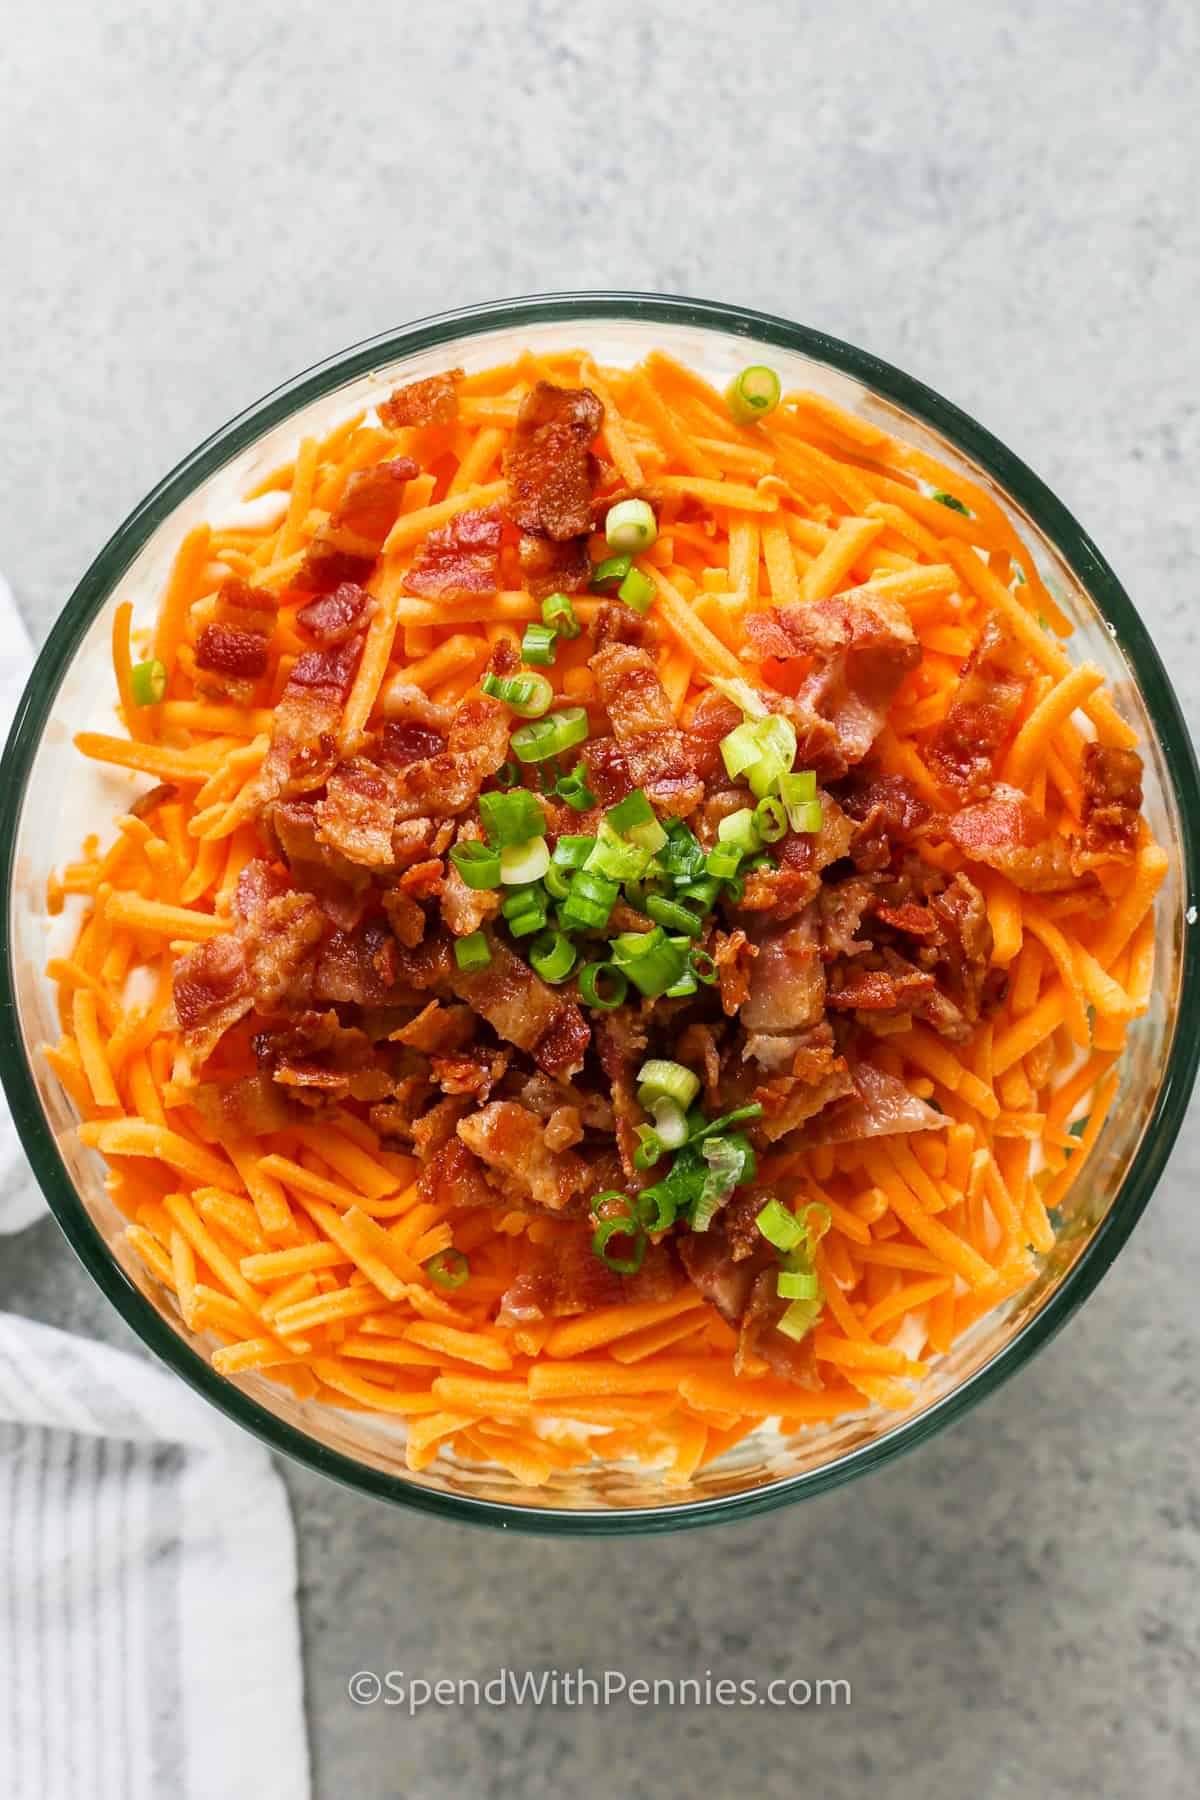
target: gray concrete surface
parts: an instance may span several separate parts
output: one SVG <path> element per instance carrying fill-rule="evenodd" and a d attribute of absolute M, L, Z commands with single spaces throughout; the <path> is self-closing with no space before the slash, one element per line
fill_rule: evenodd
<path fill-rule="evenodd" d="M 9 0 L 0 55 L 0 558 L 36 635 L 44 632 L 98 544 L 160 472 L 244 402 L 325 353 L 396 322 L 471 299 L 593 284 L 684 291 L 765 306 L 859 342 L 924 378 L 988 423 L 1044 475 L 1098 538 L 1144 610 L 1195 725 L 1200 716 L 1195 604 L 1198 222 L 1197 10 L 1192 0 L 920 1 L 839 8 L 772 0 L 370 4 Z M 800 1510 L 721 1532 L 607 1546 L 505 1539 L 404 1516 L 289 1469 L 300 1536 L 309 1711 L 319 1800 L 587 1792 L 923 1797 L 1190 1796 L 1196 1792 L 1200 1466 L 1196 1445 L 1200 1135 L 1193 1121 L 1139 1233 L 1085 1311 L 1027 1371 L 963 1424 L 897 1467 Z M 850 1708 L 635 1710 L 354 1708 L 344 1686 L 357 1668 L 477 1676 L 501 1663 L 685 1675 L 845 1677 Z M 128 1343 L 48 1222 L 0 1250 L 0 1306 Z"/>

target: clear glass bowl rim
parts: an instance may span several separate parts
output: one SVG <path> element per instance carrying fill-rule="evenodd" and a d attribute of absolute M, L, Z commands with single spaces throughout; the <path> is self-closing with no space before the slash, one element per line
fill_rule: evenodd
<path fill-rule="evenodd" d="M 86 630 L 152 533 L 199 484 L 258 437 L 307 403 L 397 357 L 493 330 L 600 319 L 711 329 L 804 354 L 866 385 L 941 434 L 991 475 L 1024 509 L 1058 551 L 1119 637 L 1173 772 L 1181 822 L 1185 908 L 1196 907 L 1200 853 L 1200 774 L 1187 726 L 1160 658 L 1128 594 L 1090 537 L 1040 479 L 992 434 L 929 387 L 864 350 L 772 314 L 708 300 L 618 290 L 523 296 L 444 312 L 361 342 L 280 385 L 207 438 L 153 488 L 102 548 L 78 584 L 46 640 L 22 696 L 0 765 L 0 1074 L 23 1149 L 62 1231 L 96 1283 L 143 1342 L 192 1388 L 271 1448 L 364 1493 L 448 1519 L 545 1534 L 605 1535 L 676 1530 L 759 1515 L 787 1503 L 831 1490 L 917 1446 L 977 1404 L 1046 1344 L 1091 1293 L 1129 1236 L 1162 1173 L 1185 1114 L 1200 1059 L 1200 1034 L 1176 1029 L 1166 1068 L 1141 1144 L 1106 1215 L 1066 1277 L 1041 1310 L 977 1371 L 918 1417 L 820 1467 L 741 1494 L 661 1507 L 608 1510 L 538 1509 L 434 1492 L 331 1450 L 284 1422 L 217 1373 L 170 1328 L 116 1264 L 66 1172 L 43 1113 L 18 1022 L 9 922 L 16 833 L 29 771 L 63 677 Z M 1195 931 L 1186 930 L 1181 961 L 1180 1018 L 1200 999 L 1200 948 Z"/>

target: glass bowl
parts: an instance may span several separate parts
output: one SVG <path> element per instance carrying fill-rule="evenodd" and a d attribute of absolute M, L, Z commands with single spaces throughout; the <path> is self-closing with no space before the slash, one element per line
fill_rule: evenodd
<path fill-rule="evenodd" d="M 1200 999 L 1195 913 L 1200 796 L 1194 752 L 1167 676 L 1134 606 L 1091 540 L 1032 472 L 981 427 L 930 389 L 860 350 L 781 319 L 720 304 L 656 296 L 594 293 L 525 298 L 444 314 L 352 348 L 283 386 L 210 437 L 155 488 L 98 554 L 52 630 L 18 708 L 0 779 L 0 851 L 5 892 L 0 1057 L 5 1088 L 27 1155 L 61 1228 L 97 1283 L 148 1347 L 194 1388 L 269 1445 L 366 1493 L 449 1517 L 518 1529 L 593 1533 L 671 1529 L 751 1515 L 843 1483 L 915 1446 L 991 1392 L 1055 1332 L 1093 1289 L 1131 1232 L 1160 1175 L 1183 1117 L 1200 1053 L 1200 1034 L 1182 1024 Z M 519 349 L 584 344 L 603 362 L 624 363 L 659 345 L 723 385 L 740 366 L 766 360 L 780 371 L 784 387 L 809 386 L 907 438 L 985 486 L 1014 519 L 1075 625 L 1074 653 L 1102 664 L 1117 703 L 1142 736 L 1147 818 L 1172 861 L 1159 901 L 1159 961 L 1152 1009 L 1131 1029 L 1117 1102 L 1033 1284 L 982 1320 L 934 1365 L 910 1413 L 865 1412 L 785 1438 L 765 1427 L 698 1475 L 689 1490 L 665 1488 L 655 1470 L 618 1463 L 564 1472 L 532 1490 L 505 1472 L 440 1459 L 421 1474 L 408 1471 L 395 1425 L 298 1400 L 259 1377 L 219 1376 L 173 1304 L 121 1242 L 122 1219 L 104 1191 L 101 1159 L 75 1141 L 73 1109 L 35 1047 L 58 1034 L 53 992 L 43 973 L 50 936 L 45 877 L 119 809 L 120 779 L 75 753 L 71 736 L 84 725 L 111 725 L 110 622 L 119 596 L 145 621 L 182 533 L 197 521 L 218 518 L 260 474 L 287 458 L 296 442 L 407 381 L 455 364 L 471 370 L 511 358 Z"/>

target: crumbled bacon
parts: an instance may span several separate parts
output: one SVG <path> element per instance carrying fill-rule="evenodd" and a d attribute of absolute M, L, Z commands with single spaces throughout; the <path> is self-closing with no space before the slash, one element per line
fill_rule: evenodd
<path fill-rule="evenodd" d="M 573 1232 L 546 1244 L 528 1244 L 523 1269 L 502 1297 L 499 1323 L 509 1325 L 576 1315 L 602 1306 L 656 1302 L 670 1298 L 682 1285 L 678 1264 L 669 1244 L 648 1245 L 640 1270 L 635 1275 L 619 1275 L 593 1254 L 588 1232 Z"/>
<path fill-rule="evenodd" d="M 875 898 L 875 891 L 870 882 L 859 876 L 851 876 L 839 882 L 824 884 L 818 897 L 821 949 L 826 960 L 852 956 L 871 947 L 871 940 L 858 937 L 865 916 Z"/>
<path fill-rule="evenodd" d="M 598 650 L 614 643 L 645 647 L 653 642 L 657 634 L 652 620 L 622 603 L 615 604 L 605 603 L 598 607 L 591 624 L 590 635 Z"/>
<path fill-rule="evenodd" d="M 547 1147 L 552 1153 L 572 1148 L 583 1141 L 584 1135 L 583 1125 L 577 1107 L 564 1105 L 556 1108 L 544 1125 L 543 1136 Z"/>
<path fill-rule="evenodd" d="M 614 642 L 589 659 L 597 686 L 634 785 L 643 789 L 659 813 L 681 818 L 694 810 L 703 797 L 703 785 L 695 768 L 685 736 L 678 726 L 652 657 L 643 649 Z"/>
<path fill-rule="evenodd" d="M 816 1144 L 848 1142 L 883 1136 L 944 1128 L 946 1121 L 944 1116 L 908 1090 L 900 1080 L 864 1060 L 853 1069 L 853 1086 L 844 1099 L 838 1099 L 810 1122 L 805 1131 L 804 1142 Z"/>
<path fill-rule="evenodd" d="M 580 1070 L 591 1033 L 576 1004 L 559 996 L 499 940 L 489 933 L 490 962 L 482 968 L 469 970 L 455 969 L 451 978 L 452 989 L 491 1025 L 498 1035 L 527 1052 L 551 1075 L 570 1075 Z"/>
<path fill-rule="evenodd" d="M 130 806 L 129 810 L 132 816 L 143 820 L 151 816 L 160 806 L 171 803 L 178 795 L 178 789 L 174 784 L 159 783 L 138 797 Z"/>
<path fill-rule="evenodd" d="M 1083 787 L 1082 817 L 1084 851 L 1097 856 L 1131 856 L 1137 848 L 1139 816 L 1142 804 L 1142 758 L 1132 750 L 1108 747 L 1093 741 L 1085 744 L 1082 763 Z"/>
<path fill-rule="evenodd" d="M 863 761 L 882 727 L 892 698 L 905 675 L 920 662 L 921 650 L 903 606 L 866 588 L 855 589 L 809 605 L 775 607 L 768 612 L 747 614 L 744 625 L 748 648 L 761 659 L 804 657 L 813 665 L 795 690 L 789 714 L 795 721 L 806 713 L 832 727 L 843 767 Z M 798 766 L 814 766 L 802 749 Z"/>
<path fill-rule="evenodd" d="M 765 932 L 758 942 L 748 995 L 740 1010 L 740 1022 L 747 1030 L 765 1032 L 803 1031 L 821 1020 L 825 1003 L 825 975 L 820 953 L 816 908 L 811 908 L 797 922 Z"/>
<path fill-rule="evenodd" d="M 643 1119 L 635 1100 L 635 1070 L 647 1047 L 648 1037 L 637 1012 L 630 1006 L 621 1006 L 604 1015 L 598 1022 L 596 1030 L 596 1047 L 601 1067 L 609 1083 L 613 1112 L 613 1127 L 618 1151 L 625 1174 L 632 1178 L 636 1171 L 634 1155 L 639 1146 L 637 1128 Z"/>
<path fill-rule="evenodd" d="M 408 764 L 398 771 L 399 804 L 403 816 L 430 815 L 440 818 L 463 811 L 477 796 L 485 780 L 499 769 L 507 758 L 509 743 L 509 719 L 503 704 L 484 695 L 464 701 L 455 712 L 444 751 Z"/>
<path fill-rule="evenodd" d="M 516 427 L 504 461 L 508 517 L 524 531 L 560 541 L 580 537 L 591 530 L 596 469 L 589 449 L 603 422 L 603 405 L 589 389 L 568 389 L 540 380 L 522 402 Z"/>
<path fill-rule="evenodd" d="M 384 1056 L 360 1028 L 342 1026 L 335 1011 L 309 1011 L 292 1014 L 283 1023 L 272 1023 L 253 1037 L 252 1046 L 262 1071 L 300 1100 L 316 1103 L 352 1099 L 370 1104 L 394 1097 L 402 1083 Z"/>
<path fill-rule="evenodd" d="M 731 1017 L 747 1004 L 755 980 L 754 965 L 760 953 L 759 947 L 750 943 L 745 932 L 739 928 L 729 933 L 719 931 L 714 932 L 710 950 L 718 975 L 719 990 L 723 1011 Z"/>
<path fill-rule="evenodd" d="M 689 747 L 698 775 L 708 784 L 715 778 L 723 786 L 727 778 L 720 750 L 720 742 L 743 721 L 743 713 L 739 706 L 714 689 L 708 689 L 701 695 L 687 729 Z"/>
<path fill-rule="evenodd" d="M 557 592 L 570 594 L 585 590 L 591 578 L 592 564 L 588 552 L 586 537 L 569 538 L 561 542 L 535 533 L 523 532 L 518 543 L 518 564 L 524 587 L 535 598 L 540 599 Z"/>
<path fill-rule="evenodd" d="M 994 943 L 984 897 L 974 883 L 960 870 L 941 893 L 932 895 L 928 909 L 938 922 L 941 947 L 938 964 L 946 973 L 950 996 L 969 1023 L 974 1023 L 980 1016 Z"/>
<path fill-rule="evenodd" d="M 273 803 L 264 814 L 264 824 L 272 835 L 297 885 L 313 895 L 327 916 L 342 929 L 351 929 L 363 916 L 370 879 L 368 871 L 353 864 L 337 850 L 319 838 L 315 803 L 297 800 Z"/>
<path fill-rule="evenodd" d="M 225 1032 L 252 1008 L 254 1001 L 249 989 L 242 945 L 235 936 L 226 934 L 199 945 L 179 960 L 173 972 L 173 995 L 175 1011 L 183 1036 L 185 1056 L 189 1069 L 193 1070 L 205 1062 Z"/>
<path fill-rule="evenodd" d="M 214 693 L 241 705 L 250 705 L 256 686 L 268 667 L 268 653 L 277 618 L 277 601 L 269 591 L 253 588 L 243 580 L 233 575 L 225 580 L 218 591 L 212 619 L 201 628 L 195 647 L 197 686 L 203 691 Z"/>
<path fill-rule="evenodd" d="M 499 556 L 501 540 L 501 519 L 498 505 L 485 509 L 465 510 L 452 516 L 446 524 L 431 531 L 419 548 L 416 559 L 404 579 L 406 591 L 414 595 L 443 598 L 494 594 L 499 584 Z"/>
<path fill-rule="evenodd" d="M 396 803 L 394 784 L 386 772 L 364 756 L 339 763 L 329 776 L 325 796 L 315 804 L 314 816 L 318 840 L 358 866 L 383 871 L 393 865 L 393 829 L 395 821 Z"/>
<path fill-rule="evenodd" d="M 446 425 L 454 422 L 458 413 L 458 384 L 464 377 L 464 372 L 460 367 L 396 388 L 388 399 L 378 404 L 379 417 L 386 429 L 395 430 L 413 426 Z"/>
<path fill-rule="evenodd" d="M 238 937 L 244 953 L 250 990 L 259 1011 L 308 1006 L 311 995 L 315 948 L 324 934 L 324 915 L 314 898 L 308 893 L 291 889 L 264 861 L 250 861 L 239 876 L 232 907 Z"/>
<path fill-rule="evenodd" d="M 397 979 L 399 968 L 396 942 L 387 926 L 379 921 L 368 921 L 348 932 L 336 931 L 323 947 L 314 975 L 313 994 L 318 1001 L 369 1006 L 383 1005 Z"/>
<path fill-rule="evenodd" d="M 452 861 L 447 868 L 440 899 L 441 916 L 454 937 L 466 936 L 479 929 L 499 913 L 503 897 L 499 890 L 471 888 L 464 880 Z M 458 839 L 460 843 L 482 841 L 482 830 L 473 820 L 459 828 Z"/>
<path fill-rule="evenodd" d="M 581 765 L 587 785 L 602 808 L 614 805 L 632 791 L 636 785 L 622 749 L 615 737 L 592 739 L 584 745 L 581 754 Z M 569 826 L 568 830 L 582 830 L 582 827 Z"/>
<path fill-rule="evenodd" d="M 399 943 L 407 949 L 414 949 L 422 943 L 428 921 L 422 908 L 414 898 L 400 887 L 385 890 L 382 897 L 383 907 L 390 926 Z"/>
<path fill-rule="evenodd" d="M 414 722 L 394 722 L 390 720 L 384 726 L 379 738 L 379 760 L 391 769 L 405 769 L 415 763 L 424 762 L 444 754 L 448 741 L 443 730 L 430 724 Z"/>
<path fill-rule="evenodd" d="M 1028 662 L 999 623 L 989 620 L 963 668 L 947 714 L 930 739 L 924 756 L 935 777 L 947 786 L 972 789 L 991 778 L 995 757 L 1010 735 L 1028 680 Z"/>
<path fill-rule="evenodd" d="M 303 795 L 319 788 L 337 763 L 337 734 L 344 704 L 358 666 L 363 640 L 359 635 L 341 644 L 302 654 L 294 665 L 275 711 L 270 746 L 256 785 L 256 798 L 260 806 L 274 799 Z"/>
<path fill-rule="evenodd" d="M 431 1056 L 430 1067 L 433 1078 L 444 1094 L 452 1096 L 467 1095 L 479 1104 L 488 1101 L 492 1091 L 505 1074 L 510 1059 L 507 1051 L 481 1048 L 469 1055 Z"/>
<path fill-rule="evenodd" d="M 988 800 L 966 807 L 950 816 L 945 825 L 946 836 L 969 861 L 981 862 L 1007 876 L 1017 887 L 1030 892 L 1056 892 L 1080 885 L 1073 861 L 1071 841 L 1053 831 L 1020 791 L 998 783 Z"/>
<path fill-rule="evenodd" d="M 449 1096 L 439 1101 L 411 1122 L 409 1131 L 416 1154 L 425 1162 L 450 1143 L 457 1145 L 456 1129 L 458 1122 L 470 1109 L 470 1099 L 460 1096 Z"/>
<path fill-rule="evenodd" d="M 399 515 L 407 483 L 419 473 L 418 465 L 408 456 L 400 456 L 351 474 L 339 503 L 326 525 L 319 530 L 314 541 L 318 544 L 335 539 L 335 547 L 353 555 L 375 557 Z"/>
<path fill-rule="evenodd" d="M 296 623 L 324 649 L 344 643 L 368 622 L 374 604 L 369 593 L 355 582 L 343 581 L 331 592 L 319 595 L 297 611 Z"/>
<path fill-rule="evenodd" d="M 829 974 L 824 1004 L 833 1010 L 867 1012 L 895 1012 L 910 1009 L 934 989 L 933 974 L 918 969 L 889 953 L 887 967 L 865 968 L 856 963 L 834 965 Z"/>
<path fill-rule="evenodd" d="M 492 1101 L 458 1124 L 458 1135 L 491 1173 L 506 1198 L 560 1214 L 586 1193 L 592 1185 L 587 1161 L 570 1150 L 553 1151 L 547 1146 L 541 1120 L 515 1102 Z"/>
<path fill-rule="evenodd" d="M 591 1040 L 591 1029 L 579 1008 L 572 1002 L 564 1001 L 548 1027 L 539 1038 L 532 1051 L 533 1058 L 546 1073 L 559 1078 L 568 1078 L 582 1071 L 585 1056 Z"/>

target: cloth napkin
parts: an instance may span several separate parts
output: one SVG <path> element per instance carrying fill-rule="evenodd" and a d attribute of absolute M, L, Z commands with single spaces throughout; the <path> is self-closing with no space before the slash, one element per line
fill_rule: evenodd
<path fill-rule="evenodd" d="M 310 1793 L 297 1612 L 294 1536 L 284 1486 L 266 1451 L 156 1364 L 0 1311 L 0 1795 L 9 1800 L 307 1800 Z M 18 1231 L 45 1210 L 0 1099 L 0 1233 Z M 6 731 L 28 670 L 30 646 L 9 590 L 0 577 L 0 723 Z"/>

